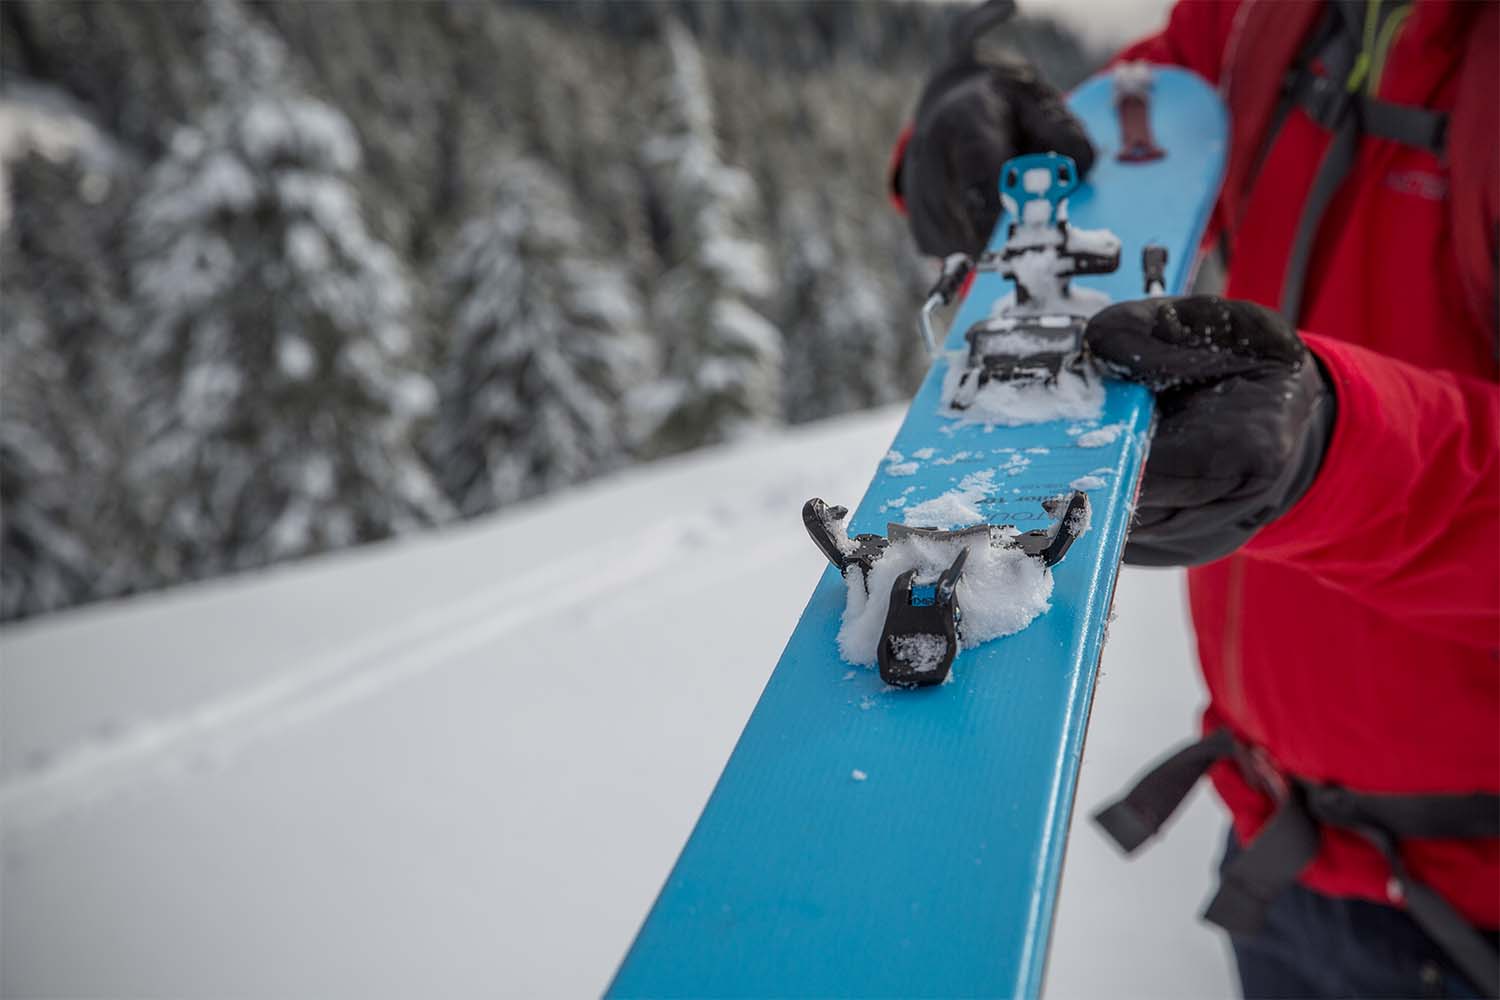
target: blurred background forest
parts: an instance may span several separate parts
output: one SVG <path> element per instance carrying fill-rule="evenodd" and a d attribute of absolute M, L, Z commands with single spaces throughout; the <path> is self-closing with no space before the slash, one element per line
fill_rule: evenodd
<path fill-rule="evenodd" d="M 925 366 L 912 314 L 930 274 L 885 198 L 886 158 L 957 9 L 932 3 L 721 2 L 405 3 L 3 1 L 0 24 L 0 620 L 248 569 L 476 516 L 633 463 L 909 396 Z M 1021 18 L 1004 29 L 1007 42 L 1065 88 L 1103 58 L 1053 21 Z"/>

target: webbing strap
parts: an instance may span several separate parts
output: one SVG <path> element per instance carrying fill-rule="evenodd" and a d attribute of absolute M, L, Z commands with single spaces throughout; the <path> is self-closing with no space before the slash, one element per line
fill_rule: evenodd
<path fill-rule="evenodd" d="M 1322 826 L 1349 830 L 1370 841 L 1386 858 L 1412 919 L 1486 995 L 1500 995 L 1500 953 L 1437 892 L 1409 875 L 1397 849 L 1401 838 L 1486 838 L 1500 836 L 1500 794 L 1418 795 L 1367 794 L 1293 778 L 1280 780 L 1286 791 L 1271 819 L 1223 872 L 1220 886 L 1203 918 L 1235 933 L 1252 934 L 1260 927 L 1273 900 L 1293 883 L 1319 852 Z M 1129 853 L 1155 834 L 1183 801 L 1194 782 L 1216 761 L 1236 758 L 1244 769 L 1257 755 L 1237 746 L 1227 729 L 1220 729 L 1166 757 L 1151 769 L 1123 798 L 1097 813 L 1094 819 Z M 1261 784 L 1265 775 L 1251 774 L 1252 783 Z"/>
<path fill-rule="evenodd" d="M 1358 831 L 1385 856 L 1392 870 L 1393 888 L 1399 891 L 1413 920 L 1437 943 L 1460 970 L 1488 997 L 1500 996 L 1500 952 L 1447 901 L 1430 887 L 1411 877 L 1400 856 L 1396 839 L 1387 831 L 1372 827 Z"/>
<path fill-rule="evenodd" d="M 1327 78 L 1306 74 L 1295 98 L 1312 120 L 1334 133 L 1310 187 L 1290 251 L 1283 282 L 1280 312 L 1295 326 L 1300 319 L 1307 264 L 1326 209 L 1353 165 L 1359 137 L 1368 135 L 1428 151 L 1439 157 L 1443 156 L 1449 117 L 1447 113 L 1348 93 Z"/>
<path fill-rule="evenodd" d="M 1322 20 L 1294 62 L 1284 86 L 1287 96 L 1278 106 L 1260 148 L 1259 158 L 1263 160 L 1285 123 L 1291 105 L 1300 106 L 1311 120 L 1333 134 L 1313 181 L 1293 239 L 1282 284 L 1280 311 L 1294 326 L 1300 321 L 1307 265 L 1326 209 L 1352 167 L 1360 135 L 1367 135 L 1444 156 L 1449 116 L 1444 112 L 1386 101 L 1362 93 L 1348 83 L 1357 77 L 1350 74 L 1361 58 L 1369 59 L 1368 44 L 1356 49 L 1356 39 L 1376 29 L 1369 10 L 1361 11 L 1359 3 L 1339 3 Z M 1310 65 L 1314 57 L 1323 63 L 1323 73 L 1314 73 Z"/>
<path fill-rule="evenodd" d="M 1362 130 L 1365 134 L 1429 152 L 1440 158 L 1444 155 L 1449 117 L 1448 113 L 1418 106 L 1406 105 L 1360 95 L 1355 100 L 1355 106 Z"/>
<path fill-rule="evenodd" d="M 1407 908 L 1414 920 L 1486 997 L 1500 996 L 1500 956 L 1492 945 L 1449 904 L 1437 893 L 1425 884 L 1400 878 L 1398 884 L 1403 888 Z"/>
<path fill-rule="evenodd" d="M 1327 207 L 1353 165 L 1358 136 L 1358 118 L 1351 113 L 1348 91 L 1333 82 L 1345 78 L 1353 65 L 1356 53 L 1354 38 L 1358 38 L 1358 24 L 1344 5 L 1334 4 L 1334 19 L 1342 15 L 1348 23 L 1345 32 L 1331 26 L 1318 55 L 1324 65 L 1325 75 L 1314 74 L 1305 61 L 1297 70 L 1298 75 L 1291 83 L 1294 99 L 1315 122 L 1334 132 L 1309 189 L 1291 246 L 1283 278 L 1280 311 L 1295 328 L 1300 318 L 1306 272 L 1314 242 Z"/>
<path fill-rule="evenodd" d="M 1319 830 L 1302 801 L 1303 791 L 1293 786 L 1288 798 L 1245 849 L 1223 869 L 1219 889 L 1203 915 L 1204 919 L 1233 933 L 1254 934 L 1263 924 L 1270 905 L 1281 892 L 1293 885 L 1303 870 L 1317 856 L 1320 840 Z"/>
<path fill-rule="evenodd" d="M 1234 750 L 1234 740 L 1227 729 L 1220 729 L 1201 740 L 1191 743 L 1154 765 L 1123 798 L 1096 813 L 1093 818 L 1127 854 L 1133 852 L 1160 830 L 1212 764 L 1230 756 Z"/>
<path fill-rule="evenodd" d="M 1295 783 L 1287 799 L 1251 843 L 1224 868 L 1217 893 L 1202 917 L 1232 933 L 1252 934 L 1259 930 L 1274 899 L 1293 884 L 1319 851 L 1320 834 L 1314 801 L 1322 791 L 1345 791 Z M 1357 832 L 1385 855 L 1393 873 L 1393 888 L 1399 892 L 1412 919 L 1486 996 L 1500 996 L 1500 954 L 1458 911 L 1431 887 L 1411 877 L 1400 857 L 1395 835 L 1375 826 L 1360 827 L 1319 817 L 1325 822 Z M 1455 796 L 1452 806 L 1441 807 L 1446 815 L 1430 816 L 1417 826 L 1415 811 L 1405 810 L 1408 819 L 1424 832 L 1435 828 L 1443 819 L 1455 820 L 1458 829 L 1478 830 L 1470 836 L 1494 836 L 1500 813 L 1495 807 L 1495 796 Z M 1366 813 L 1354 801 L 1361 797 L 1345 795 L 1333 798 L 1342 819 L 1346 802 L 1355 814 Z M 1433 800 L 1441 797 L 1423 796 L 1415 798 Z"/>
<path fill-rule="evenodd" d="M 1283 280 L 1280 311 L 1295 328 L 1300 319 L 1306 272 L 1312 247 L 1328 205 L 1353 166 L 1359 133 L 1358 121 L 1355 115 L 1345 115 L 1325 152 L 1317 173 L 1310 187 L 1291 247 Z"/>
<path fill-rule="evenodd" d="M 1426 884 L 1398 875 L 1398 885 L 1404 893 L 1407 908 L 1414 920 L 1486 997 L 1500 996 L 1500 957 L 1494 947 L 1445 900 Z"/>
<path fill-rule="evenodd" d="M 1315 74 L 1305 67 L 1294 71 L 1295 76 L 1288 84 L 1291 103 L 1301 108 L 1316 125 L 1331 131 L 1337 130 L 1349 116 L 1354 118 L 1361 134 L 1393 142 L 1430 153 L 1440 159 L 1445 153 L 1449 113 L 1420 106 L 1403 104 L 1349 91 L 1339 85 L 1333 76 Z M 1284 117 L 1272 123 L 1278 130 L 1284 123 Z M 1268 132 L 1268 141 L 1275 139 L 1275 134 Z"/>
<path fill-rule="evenodd" d="M 1460 794 L 1413 794 L 1409 795 L 1354 793 L 1342 787 L 1309 785 L 1307 799 L 1309 811 L 1319 821 L 1346 828 L 1375 828 L 1394 838 L 1443 836 L 1453 838 L 1500 838 L 1500 801 L 1496 795 L 1484 793 Z"/>

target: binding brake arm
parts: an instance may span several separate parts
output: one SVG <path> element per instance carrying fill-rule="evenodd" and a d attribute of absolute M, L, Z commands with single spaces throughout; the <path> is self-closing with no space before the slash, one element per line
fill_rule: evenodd
<path fill-rule="evenodd" d="M 1059 517 L 1050 528 L 1030 531 L 1016 537 L 1015 542 L 1028 555 L 1039 559 L 1046 566 L 1050 567 L 1061 561 L 1073 543 L 1082 533 L 1087 524 L 1091 511 L 1087 494 L 1079 489 L 1064 497 L 1042 502 L 1045 510 Z"/>
<path fill-rule="evenodd" d="M 814 543 L 841 573 L 847 575 L 848 567 L 855 564 L 862 569 L 867 580 L 870 569 L 883 553 L 888 543 L 887 539 L 879 535 L 863 534 L 848 539 L 841 524 L 848 515 L 847 507 L 830 506 L 818 497 L 806 501 L 803 510 L 804 525 Z"/>
<path fill-rule="evenodd" d="M 939 340 L 932 326 L 932 315 L 937 309 L 952 304 L 971 274 L 977 271 L 998 271 L 1002 265 L 1001 256 L 994 252 L 986 251 L 976 258 L 963 253 L 955 253 L 944 258 L 939 276 L 931 289 L 919 313 L 919 331 L 930 355 L 938 352 Z"/>

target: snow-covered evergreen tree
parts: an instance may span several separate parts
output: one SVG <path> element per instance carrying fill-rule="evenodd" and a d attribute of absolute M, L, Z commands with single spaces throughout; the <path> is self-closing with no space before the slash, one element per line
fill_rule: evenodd
<path fill-rule="evenodd" d="M 887 283 L 863 258 L 863 247 L 843 215 L 824 205 L 824 199 L 805 192 L 787 198 L 780 217 L 785 250 L 782 256 L 783 324 L 788 340 L 787 417 L 795 423 L 851 411 L 904 397 L 909 388 L 905 361 L 917 343 L 908 303 L 887 294 Z"/>
<path fill-rule="evenodd" d="M 197 576 L 261 564 L 430 524 L 449 511 L 412 444 L 417 421 L 434 407 L 433 385 L 411 365 L 410 288 L 400 260 L 365 227 L 352 177 L 361 157 L 357 136 L 342 113 L 298 90 L 290 79 L 282 44 L 233 0 L 208 4 L 205 55 L 217 96 L 192 125 L 176 132 L 167 155 L 151 170 L 132 219 L 133 287 L 141 312 L 145 425 L 152 436 L 132 470 L 159 549 L 154 558 L 163 574 Z"/>
<path fill-rule="evenodd" d="M 668 268 L 658 286 L 652 308 L 653 323 L 666 351 L 665 377 L 635 399 L 634 409 L 650 436 L 652 452 L 671 452 L 732 438 L 752 428 L 779 421 L 782 407 L 782 335 L 761 311 L 774 286 L 765 248 L 755 237 L 752 215 L 758 201 L 750 174 L 721 160 L 716 137 L 709 85 L 696 42 L 678 22 L 668 20 L 665 32 L 672 70 L 665 80 L 657 131 L 645 144 L 644 152 L 657 193 Z"/>
<path fill-rule="evenodd" d="M 141 584 L 130 566 L 135 535 L 126 521 L 120 458 L 128 449 L 130 423 L 123 418 L 128 386 L 121 378 L 129 346 L 120 333 L 121 307 L 116 273 L 109 265 L 107 249 L 128 172 L 109 161 L 110 149 L 64 145 L 20 154 L 5 165 L 15 198 L 0 222 L 0 620 L 28 616 L 120 593 Z"/>
<path fill-rule="evenodd" d="M 502 156 L 490 209 L 463 226 L 442 266 L 450 343 L 440 382 L 442 402 L 433 451 L 449 495 L 464 515 L 473 515 L 581 480 L 622 463 L 629 443 L 622 429 L 621 398 L 649 367 L 652 342 L 643 335 L 640 302 L 621 269 L 585 252 L 588 241 L 567 191 L 537 162 Z"/>
<path fill-rule="evenodd" d="M 74 422 L 81 415 L 70 404 L 65 363 L 34 297 L 14 282 L 13 245 L 6 245 L 0 255 L 0 279 L 8 288 L 0 298 L 0 370 L 3 374 L 3 392 L 0 396 L 0 621 L 66 607 L 88 596 L 98 563 L 77 516 L 80 507 L 78 467 L 69 445 L 88 438 L 88 427 Z"/>

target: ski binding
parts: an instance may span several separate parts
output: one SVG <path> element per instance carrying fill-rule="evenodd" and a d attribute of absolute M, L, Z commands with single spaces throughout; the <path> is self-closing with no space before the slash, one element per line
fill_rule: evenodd
<path fill-rule="evenodd" d="M 847 586 L 856 586 L 850 570 L 858 570 L 858 585 L 868 590 L 871 570 L 892 544 L 914 536 L 955 544 L 955 558 L 935 579 L 922 580 L 915 569 L 904 571 L 894 581 L 877 655 L 880 677 L 888 684 L 902 688 L 941 684 L 947 679 L 960 645 L 963 614 L 956 591 L 973 544 L 1019 549 L 1048 568 L 1058 563 L 1086 528 L 1090 514 L 1089 500 L 1082 490 L 1043 501 L 1044 510 L 1055 519 L 1049 528 L 1021 532 L 1013 526 L 982 524 L 955 530 L 913 527 L 890 522 L 886 536 L 864 533 L 849 538 L 843 525 L 849 510 L 813 497 L 803 507 L 803 522 L 814 543 L 845 578 Z"/>
<path fill-rule="evenodd" d="M 974 272 L 991 270 L 1015 282 L 1014 291 L 1000 300 L 992 314 L 966 330 L 967 353 L 964 370 L 946 405 L 957 411 L 970 408 L 978 394 L 990 382 L 1054 385 L 1063 371 L 1084 372 L 1084 332 L 1089 317 L 1109 302 L 1107 295 L 1072 285 L 1074 276 L 1112 273 L 1120 266 L 1121 242 L 1110 231 L 1075 228 L 1068 222 L 1068 198 L 1080 185 L 1074 160 L 1055 152 L 1016 157 L 1005 164 L 1000 179 L 1001 199 L 1011 220 L 1003 248 L 972 258 L 961 253 L 949 256 L 919 315 L 919 328 L 930 351 L 937 348 L 931 317 L 937 308 L 951 304 Z M 1146 247 L 1148 295 L 1155 275 L 1158 290 L 1166 259 L 1165 247 Z"/>

